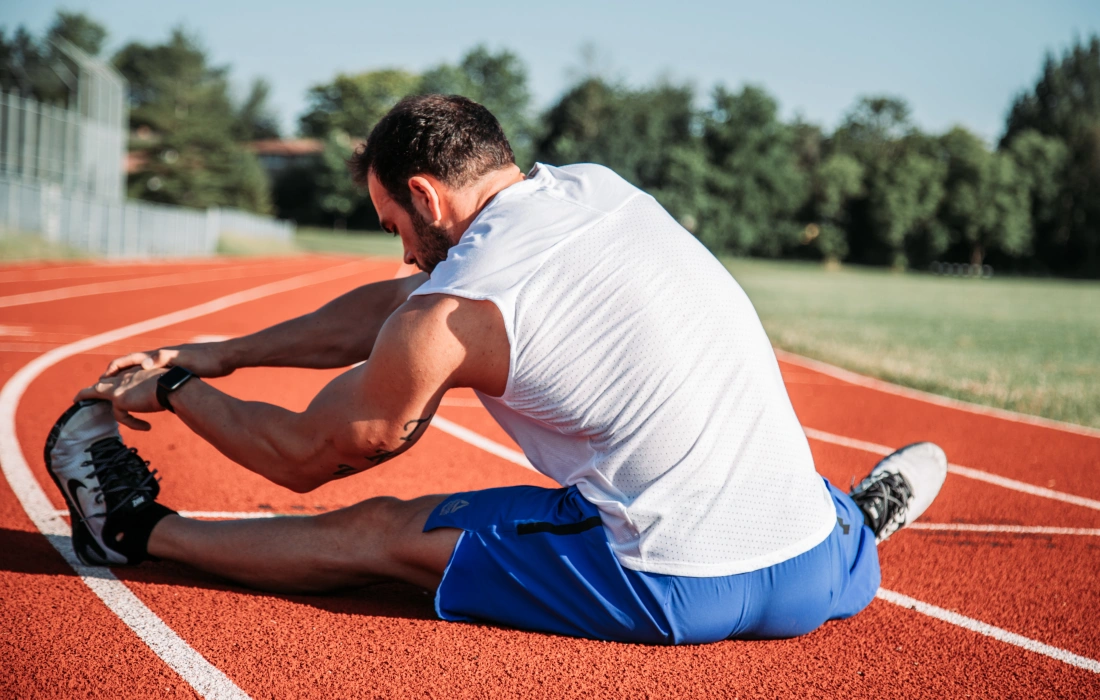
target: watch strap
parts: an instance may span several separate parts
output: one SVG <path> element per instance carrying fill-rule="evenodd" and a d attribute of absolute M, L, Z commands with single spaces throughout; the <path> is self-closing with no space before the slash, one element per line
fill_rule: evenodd
<path fill-rule="evenodd" d="M 156 392 L 156 397 L 160 405 L 170 412 L 176 413 L 169 399 L 169 394 L 177 390 L 195 375 L 187 369 L 178 366 L 172 368 L 167 372 L 159 377 L 157 381 Z"/>

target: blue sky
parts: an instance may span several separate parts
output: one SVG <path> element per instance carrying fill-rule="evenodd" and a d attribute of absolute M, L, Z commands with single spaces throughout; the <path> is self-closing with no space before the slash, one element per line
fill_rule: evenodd
<path fill-rule="evenodd" d="M 306 89 L 337 74 L 391 66 L 417 70 L 457 58 L 477 42 L 515 51 L 526 62 L 537 107 L 545 106 L 557 98 L 583 64 L 582 47 L 595 47 L 596 66 L 611 76 L 639 85 L 662 76 L 693 83 L 703 96 L 718 82 L 735 87 L 747 82 L 762 85 L 777 98 L 786 117 L 797 114 L 831 129 L 860 94 L 889 93 L 907 98 L 920 127 L 938 132 L 960 123 L 991 141 L 998 137 L 1013 96 L 1034 83 L 1047 51 L 1061 52 L 1076 38 L 1100 31 L 1100 2 L 1087 0 L 922 2 L 843 1 L 818 2 L 662 1 L 610 2 L 562 0 L 546 3 L 422 0 L 417 3 L 328 0 L 190 0 L 186 2 L 135 0 L 1 0 L 0 25 L 9 31 L 22 24 L 41 34 L 58 8 L 85 11 L 110 29 L 110 51 L 131 40 L 159 41 L 179 22 L 198 34 L 216 62 L 233 66 L 232 76 L 241 90 L 252 77 L 265 76 L 274 86 L 273 103 L 284 125 L 291 130 L 303 108 Z"/>

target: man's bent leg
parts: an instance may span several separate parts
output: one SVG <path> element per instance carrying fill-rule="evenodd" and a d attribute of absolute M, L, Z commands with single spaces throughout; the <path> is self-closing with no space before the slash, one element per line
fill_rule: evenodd
<path fill-rule="evenodd" d="M 228 521 L 203 521 L 174 516 L 165 517 L 153 530 L 148 543 L 148 553 L 160 558 L 183 563 L 255 588 L 277 592 L 319 592 L 398 579 L 432 590 L 436 590 L 462 531 L 448 527 L 422 532 L 429 514 L 446 496 L 432 495 L 404 501 L 393 498 L 374 498 L 340 510 L 314 516 Z"/>

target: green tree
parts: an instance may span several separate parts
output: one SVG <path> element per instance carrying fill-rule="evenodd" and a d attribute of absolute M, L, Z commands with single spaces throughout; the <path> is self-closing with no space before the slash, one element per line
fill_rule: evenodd
<path fill-rule="evenodd" d="M 812 170 L 811 219 L 804 232 L 804 241 L 812 244 L 827 261 L 838 262 L 846 258 L 849 252 L 847 229 L 850 223 L 852 201 L 865 195 L 864 177 L 865 169 L 853 156 L 843 153 L 833 153 Z"/>
<path fill-rule="evenodd" d="M 91 56 L 98 56 L 102 49 L 108 35 L 106 28 L 82 13 L 76 13 L 59 10 L 47 33 L 47 41 L 52 42 L 58 39 L 67 41 Z"/>
<path fill-rule="evenodd" d="M 81 13 L 59 11 L 42 39 L 37 41 L 24 27 L 18 27 L 9 39 L 0 28 L 0 89 L 21 94 L 45 103 L 67 106 L 73 96 L 75 77 L 70 63 L 58 46 L 58 40 L 67 41 L 91 56 L 98 56 L 108 33 L 102 25 Z"/>
<path fill-rule="evenodd" d="M 237 110 L 232 128 L 232 134 L 237 141 L 251 141 L 263 139 L 277 139 L 280 135 L 277 117 L 268 102 L 271 88 L 269 83 L 263 78 L 258 78 L 253 81 L 248 94 Z"/>
<path fill-rule="evenodd" d="M 130 127 L 149 132 L 151 137 L 138 140 L 131 146 L 145 158 L 146 166 L 142 171 L 131 175 L 128 187 L 130 196 L 160 202 L 194 207 L 227 206 L 265 213 L 271 209 L 266 178 L 254 156 L 234 140 L 233 131 L 237 116 L 228 91 L 227 68 L 209 66 L 205 52 L 194 38 L 177 27 L 164 44 L 149 45 L 133 42 L 122 48 L 113 59 L 116 67 L 130 82 Z"/>
<path fill-rule="evenodd" d="M 41 101 L 50 102 L 57 88 L 57 79 L 50 70 L 45 52 L 39 42 L 23 27 L 18 27 L 10 38 L 0 28 L 0 87 L 5 91 L 36 98 Z"/>
<path fill-rule="evenodd" d="M 1066 170 L 1070 162 L 1069 151 L 1064 141 L 1056 137 L 1045 136 L 1035 130 L 1029 129 L 1017 133 L 1000 151 L 1014 158 L 1019 175 L 1026 185 L 1030 202 L 1030 217 L 1033 230 L 1033 246 L 1039 261 L 1059 260 L 1069 239 L 1069 219 L 1066 215 L 1066 209 L 1072 205 L 1072 200 L 1065 191 Z"/>
<path fill-rule="evenodd" d="M 949 239 L 936 217 L 944 193 L 943 180 L 947 167 L 939 156 L 935 142 L 912 127 L 908 105 L 903 100 L 886 96 L 860 98 L 834 134 L 831 146 L 836 152 L 849 154 L 864 167 L 864 198 L 852 203 L 848 238 L 854 256 L 859 262 L 884 263 L 901 268 L 908 266 L 909 258 L 905 251 L 918 243 L 926 249 L 943 249 Z"/>
<path fill-rule="evenodd" d="M 1021 174 L 1016 161 L 1010 154 L 991 152 L 980 138 L 957 126 L 940 138 L 947 162 L 947 171 L 944 183 L 945 192 L 939 217 L 955 242 L 967 247 L 971 264 L 981 265 L 987 253 L 993 249 L 1014 258 L 1030 252 L 1032 235 L 1029 183 Z"/>
<path fill-rule="evenodd" d="M 608 83 L 599 78 L 588 78 L 569 91 L 543 116 L 543 135 L 537 145 L 538 160 L 552 164 L 591 162 L 606 165 L 634 184 L 658 196 L 672 196 L 673 179 L 671 173 L 676 159 L 691 158 L 687 154 L 698 148 L 698 139 L 692 134 L 696 120 L 692 106 L 693 92 L 689 87 L 663 83 L 647 89 L 633 90 Z"/>
<path fill-rule="evenodd" d="M 1001 144 L 1006 147 L 1028 130 L 1063 141 L 1067 147 L 1068 159 L 1060 175 L 1061 202 L 1054 212 L 1036 212 L 1041 218 L 1044 214 L 1053 214 L 1053 219 L 1036 221 L 1037 247 L 1045 262 L 1052 270 L 1077 274 L 1100 275 L 1100 166 L 1100 71 L 1100 38 L 1094 35 L 1084 42 L 1076 42 L 1058 59 L 1048 54 L 1041 75 L 1033 89 L 1020 95 L 1012 105 Z"/>
<path fill-rule="evenodd" d="M 339 74 L 330 82 L 312 86 L 307 94 L 307 110 L 299 119 L 299 127 L 303 136 L 323 139 L 336 130 L 358 139 L 365 139 L 375 124 L 402 98 L 417 91 L 421 79 L 416 75 L 403 70 L 385 69 L 355 74 Z"/>
<path fill-rule="evenodd" d="M 779 120 L 777 102 L 761 88 L 747 85 L 737 94 L 720 87 L 714 91 L 712 107 L 704 114 L 702 140 L 707 167 L 704 179 L 707 207 L 699 218 L 698 237 L 713 249 L 740 254 L 752 253 L 775 256 L 801 241 L 803 227 L 796 222 L 796 216 L 807 195 L 809 182 L 799 165 L 797 131 Z"/>
<path fill-rule="evenodd" d="M 333 131 L 325 137 L 322 156 L 315 170 L 319 208 L 334 221 L 335 228 L 346 229 L 348 218 L 360 208 L 371 206 L 368 196 L 355 185 L 349 176 L 346 165 L 353 152 L 353 140 L 343 131 Z"/>

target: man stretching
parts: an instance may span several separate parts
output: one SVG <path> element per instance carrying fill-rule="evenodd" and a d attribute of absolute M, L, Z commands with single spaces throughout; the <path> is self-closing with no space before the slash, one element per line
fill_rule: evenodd
<path fill-rule="evenodd" d="M 401 237 L 405 260 L 423 272 L 410 278 L 365 285 L 310 313 L 243 338 L 137 353 L 115 360 L 56 425 L 47 444 L 46 464 L 71 508 L 75 553 L 87 564 L 136 564 L 151 556 L 181 562 L 259 589 L 287 592 L 325 591 L 395 579 L 436 591 L 436 611 L 445 620 L 483 620 L 531 630 L 619 641 L 671 644 L 796 636 L 864 609 L 880 584 L 876 543 L 925 511 L 947 474 L 943 450 L 926 442 L 887 456 L 849 497 L 819 477 L 766 335 L 748 298 L 719 262 L 650 197 L 602 166 L 542 166 L 524 176 L 495 117 L 464 97 L 430 95 L 405 99 L 378 123 L 351 163 L 356 180 L 368 188 L 383 228 Z M 142 431 L 150 426 L 132 414 L 168 410 L 232 461 L 298 493 L 363 472 L 410 449 L 425 432 L 446 390 L 469 386 L 538 470 L 563 485 L 558 490 L 523 486 L 411 499 L 377 498 L 314 517 L 212 522 L 188 519 L 155 502 L 159 487 L 145 462 L 119 440 L 116 421 Z M 364 361 L 328 384 L 302 413 L 233 398 L 201 380 L 251 366 L 346 367 Z"/>

